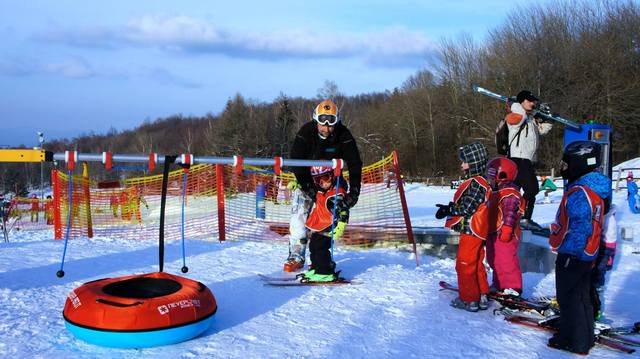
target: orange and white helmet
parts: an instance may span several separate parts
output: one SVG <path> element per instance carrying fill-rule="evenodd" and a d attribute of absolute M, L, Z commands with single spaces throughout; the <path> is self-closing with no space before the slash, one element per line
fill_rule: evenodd
<path fill-rule="evenodd" d="M 332 101 L 326 100 L 319 103 L 314 110 L 313 114 L 313 118 L 318 124 L 328 126 L 335 126 L 339 121 L 339 112 L 336 105 Z"/>

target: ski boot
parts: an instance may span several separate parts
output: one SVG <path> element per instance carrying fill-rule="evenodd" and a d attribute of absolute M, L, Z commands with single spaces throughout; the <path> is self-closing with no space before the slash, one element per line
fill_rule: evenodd
<path fill-rule="evenodd" d="M 482 310 L 487 310 L 489 306 L 489 302 L 488 297 L 486 294 L 481 294 L 480 299 L 480 300 L 478 303 L 479 309 Z"/>
<path fill-rule="evenodd" d="M 463 301 L 463 300 L 458 297 L 458 298 L 454 299 L 450 304 L 453 308 L 463 309 L 470 312 L 478 312 L 479 308 L 479 302 L 474 301 L 468 302 Z"/>
<path fill-rule="evenodd" d="M 314 269 L 310 269 L 302 273 L 297 274 L 296 277 L 298 280 L 302 281 L 306 278 L 315 275 L 315 271 Z"/>
<path fill-rule="evenodd" d="M 511 288 L 506 288 L 502 290 L 497 292 L 496 295 L 507 298 L 518 299 L 520 298 L 520 294 L 519 291 L 516 290 Z"/>
<path fill-rule="evenodd" d="M 283 267 L 283 271 L 286 272 L 297 272 L 303 269 L 304 267 L 304 259 L 298 256 L 290 256 L 284 264 Z"/>
<path fill-rule="evenodd" d="M 314 269 L 304 273 L 300 281 L 304 283 L 319 283 L 336 282 L 340 280 L 339 273 L 321 274 L 316 273 Z"/>
<path fill-rule="evenodd" d="M 576 350 L 570 343 L 567 339 L 561 338 L 558 334 L 554 334 L 548 341 L 547 346 L 556 349 L 566 351 L 583 356 L 588 355 L 589 351 L 588 349 L 585 351 L 580 350 Z"/>

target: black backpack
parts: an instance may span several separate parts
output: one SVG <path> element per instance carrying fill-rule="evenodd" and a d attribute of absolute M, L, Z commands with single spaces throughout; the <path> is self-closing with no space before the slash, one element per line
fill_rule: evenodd
<path fill-rule="evenodd" d="M 498 154 L 510 157 L 510 146 L 513 141 L 518 137 L 518 145 L 521 132 L 527 123 L 526 118 L 522 123 L 513 139 L 509 143 L 509 131 L 508 126 L 504 118 L 499 121 L 499 122 L 495 132 L 495 142 Z"/>

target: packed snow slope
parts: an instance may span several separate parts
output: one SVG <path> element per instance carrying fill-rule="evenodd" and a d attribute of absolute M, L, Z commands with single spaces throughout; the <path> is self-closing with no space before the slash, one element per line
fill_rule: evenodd
<path fill-rule="evenodd" d="M 66 276 L 60 279 L 54 275 L 59 268 L 64 241 L 55 241 L 50 231 L 12 233 L 11 242 L 0 245 L 0 357 L 10 358 L 135 358 L 299 358 L 573 358 L 570 354 L 547 348 L 548 333 L 509 324 L 490 310 L 471 314 L 448 306 L 455 293 L 438 291 L 438 281 L 443 280 L 456 283 L 454 260 L 421 256 L 418 268 L 412 254 L 394 249 L 353 250 L 343 247 L 336 248 L 335 259 L 344 276 L 354 279 L 359 284 L 330 287 L 267 287 L 257 274 L 282 275 L 280 270 L 288 249 L 282 241 L 244 241 L 223 243 L 187 240 L 187 264 L 191 270 L 186 276 L 203 282 L 213 291 L 219 306 L 214 323 L 201 337 L 175 345 L 135 350 L 112 349 L 95 346 L 78 340 L 65 328 L 62 313 L 66 295 L 74 288 L 95 279 L 145 273 L 157 270 L 157 242 L 111 238 L 78 239 L 70 241 L 65 266 Z M 616 324 L 629 324 L 640 320 L 640 309 L 636 303 L 640 294 L 640 254 L 634 254 L 640 241 L 639 218 L 627 210 L 625 192 L 615 193 L 619 226 L 633 229 L 634 241 L 619 241 L 620 247 L 606 293 L 606 321 Z M 407 193 L 414 226 L 440 226 L 442 222 L 434 219 L 435 203 L 448 203 L 454 193 L 449 188 L 408 185 Z M 554 274 L 525 273 L 525 296 L 554 295 Z M 179 273 L 182 265 L 180 242 L 170 242 L 166 248 L 165 272 Z M 553 193 L 553 203 L 537 205 L 533 219 L 543 224 L 553 219 L 561 194 Z M 600 358 L 623 357 L 627 355 L 596 347 L 591 353 Z"/>

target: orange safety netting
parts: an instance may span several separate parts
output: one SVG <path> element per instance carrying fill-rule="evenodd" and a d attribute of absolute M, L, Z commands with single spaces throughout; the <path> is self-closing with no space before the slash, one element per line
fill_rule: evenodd
<path fill-rule="evenodd" d="M 9 204 L 7 223 L 8 222 L 8 228 L 17 229 L 32 230 L 47 229 L 53 227 L 53 201 L 49 199 L 14 197 Z"/>
<path fill-rule="evenodd" d="M 295 177 L 290 173 L 274 174 L 273 169 L 245 166 L 240 173 L 236 167 L 219 165 L 193 165 L 186 173 L 186 188 L 184 184 L 185 170 L 174 171 L 169 174 L 165 216 L 165 239 L 179 239 L 181 234 L 183 191 L 184 187 L 184 224 L 185 238 L 248 240 L 277 239 L 288 233 L 288 224 L 291 213 L 290 197 L 291 193 L 286 184 Z M 139 239 L 158 238 L 162 176 L 156 175 L 125 180 L 98 183 L 74 176 L 73 185 L 73 221 L 69 237 L 94 236 Z M 403 196 L 395 152 L 378 162 L 363 168 L 362 187 L 358 203 L 351 211 L 346 233 L 341 240 L 343 244 L 370 245 L 378 241 L 409 241 L 410 225 Z M 54 194 L 58 194 L 59 201 L 55 201 L 60 219 L 56 224 L 56 238 L 62 238 L 66 232 L 68 209 L 68 177 L 64 173 L 53 171 Z M 86 211 L 86 203 L 90 203 L 90 211 Z"/>

